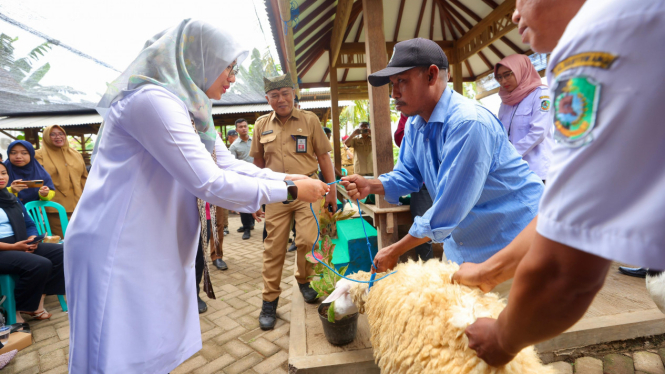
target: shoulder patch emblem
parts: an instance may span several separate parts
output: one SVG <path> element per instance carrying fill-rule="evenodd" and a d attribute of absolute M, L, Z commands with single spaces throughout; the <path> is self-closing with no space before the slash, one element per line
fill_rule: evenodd
<path fill-rule="evenodd" d="M 586 52 L 584 53 L 576 54 L 561 61 L 554 67 L 552 71 L 555 77 L 567 70 L 577 67 L 597 67 L 603 69 L 609 69 L 618 56 L 604 52 Z"/>
<path fill-rule="evenodd" d="M 588 143 L 592 140 L 590 134 L 595 125 L 596 114 L 600 93 L 600 85 L 587 76 L 576 76 L 560 80 L 556 80 L 553 88 L 554 100 L 553 120 L 555 127 L 555 140 L 559 143 L 572 147 L 577 147 Z"/>
<path fill-rule="evenodd" d="M 549 99 L 545 99 L 541 101 L 540 107 L 541 111 L 548 111 L 550 108 L 550 101 Z"/>
<path fill-rule="evenodd" d="M 262 132 L 261 136 L 266 135 L 273 133 L 273 130 L 270 130 L 266 131 Z"/>

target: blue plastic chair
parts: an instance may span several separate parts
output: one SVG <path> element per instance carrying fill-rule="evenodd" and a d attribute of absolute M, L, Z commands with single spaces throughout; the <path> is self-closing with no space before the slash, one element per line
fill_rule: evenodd
<path fill-rule="evenodd" d="M 0 277 L 0 294 L 6 296 L 6 299 L 2 305 L 2 307 L 6 310 L 7 314 L 7 318 L 6 325 L 16 324 L 16 303 L 14 297 L 14 293 L 15 283 L 17 276 L 13 275 L 6 274 L 2 274 Z M 61 306 L 64 312 L 68 312 L 68 307 L 64 295 L 57 295 Z"/>
<path fill-rule="evenodd" d="M 34 222 L 40 235 L 46 232 L 50 237 L 52 233 L 47 217 L 45 208 L 50 207 L 54 208 L 58 211 L 63 234 L 63 240 L 68 224 L 68 219 L 65 208 L 61 205 L 57 203 L 49 201 L 43 201 L 33 201 L 25 204 L 26 210 Z M 3 304 L 8 316 L 8 324 L 16 323 L 15 319 L 16 307 L 14 297 L 14 291 L 16 275 L 0 275 L 0 293 L 8 298 Z M 63 311 L 68 313 L 68 307 L 65 299 L 63 295 L 57 295 Z"/>
<path fill-rule="evenodd" d="M 51 229 L 47 217 L 46 207 L 55 208 L 58 212 L 61 224 L 63 235 L 63 241 L 64 239 L 68 223 L 68 219 L 66 211 L 64 207 L 57 203 L 49 201 L 39 201 L 33 201 L 25 204 L 25 208 L 37 227 L 38 232 L 40 235 L 46 232 L 48 236 L 52 235 Z"/>

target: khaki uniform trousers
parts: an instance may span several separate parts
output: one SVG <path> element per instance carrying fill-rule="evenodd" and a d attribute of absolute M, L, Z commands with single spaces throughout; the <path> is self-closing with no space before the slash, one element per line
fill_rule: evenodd
<path fill-rule="evenodd" d="M 280 286 L 292 220 L 295 219 L 296 235 L 295 243 L 297 248 L 296 257 L 297 268 L 295 276 L 298 283 L 306 283 L 310 281 L 310 276 L 314 275 L 313 265 L 306 260 L 305 255 L 311 250 L 317 235 L 317 225 L 309 204 L 301 201 L 294 201 L 288 204 L 278 203 L 266 205 L 266 226 L 267 236 L 264 242 L 263 264 L 262 273 L 264 284 L 262 296 L 265 301 L 273 302 L 282 292 Z M 314 211 L 318 216 L 320 210 L 321 200 L 312 204 Z"/>
<path fill-rule="evenodd" d="M 212 261 L 223 258 L 223 249 L 224 231 L 224 227 L 228 226 L 228 210 L 220 207 L 215 206 L 217 219 L 216 224 L 216 229 L 218 234 L 219 244 L 216 248 L 216 251 L 211 251 L 210 255 Z M 212 235 L 211 238 L 212 241 Z"/>

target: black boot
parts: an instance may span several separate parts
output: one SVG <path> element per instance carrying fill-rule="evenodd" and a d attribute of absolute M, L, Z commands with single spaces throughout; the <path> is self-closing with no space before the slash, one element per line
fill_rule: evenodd
<path fill-rule="evenodd" d="M 207 305 L 197 294 L 197 298 L 199 314 L 205 313 L 207 310 Z"/>
<path fill-rule="evenodd" d="M 250 231 L 249 229 L 245 229 L 242 238 L 244 240 L 248 240 L 250 237 L 251 236 Z"/>
<path fill-rule="evenodd" d="M 276 323 L 276 310 L 278 303 L 279 297 L 274 300 L 275 301 L 270 302 L 263 300 L 262 310 L 259 316 L 260 329 L 264 330 L 269 330 L 273 329 Z"/>
<path fill-rule="evenodd" d="M 619 267 L 619 270 L 622 274 L 635 277 L 642 278 L 646 278 L 647 273 L 647 269 L 643 268 L 635 268 L 623 267 Z"/>
<path fill-rule="evenodd" d="M 310 287 L 310 282 L 309 282 L 302 284 L 298 283 L 300 291 L 304 298 L 305 302 L 310 303 L 310 304 L 315 303 L 318 299 L 318 293 Z"/>

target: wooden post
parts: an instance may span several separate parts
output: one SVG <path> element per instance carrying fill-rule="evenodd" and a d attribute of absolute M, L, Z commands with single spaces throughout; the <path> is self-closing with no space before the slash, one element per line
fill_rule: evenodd
<path fill-rule="evenodd" d="M 286 36 L 282 33 L 277 36 L 280 38 L 284 38 L 286 50 L 287 67 L 282 67 L 283 69 L 288 70 L 295 86 L 296 95 L 300 97 L 300 90 L 298 82 L 298 72 L 296 66 L 296 62 L 293 30 L 291 22 L 288 22 L 288 30 Z M 283 27 L 285 23 L 281 21 L 291 20 L 290 0 L 279 0 L 278 6 L 282 20 L 278 20 L 275 20 Z"/>
<path fill-rule="evenodd" d="M 392 171 L 394 166 L 393 157 L 393 147 L 390 112 L 389 91 L 388 85 L 374 87 L 368 84 L 368 90 L 370 106 L 370 122 L 372 134 L 372 145 L 374 169 L 374 177 Z M 363 4 L 365 39 L 365 57 L 368 74 L 384 69 L 387 65 L 387 53 L 383 22 L 383 2 L 379 0 L 362 0 Z M 378 227 L 378 247 L 382 248 L 397 241 L 397 229 L 392 234 L 386 231 L 387 223 L 385 215 L 377 215 L 377 219 L 374 224 Z M 376 200 L 376 207 L 385 208 L 392 206 L 379 194 Z"/>
<path fill-rule="evenodd" d="M 342 164 L 340 145 L 340 141 L 341 139 L 340 134 L 339 117 L 340 113 L 338 101 L 337 69 L 333 68 L 334 64 L 331 53 L 329 53 L 330 73 L 331 106 L 330 110 L 332 123 L 334 166 L 336 170 L 341 170 Z"/>
<path fill-rule="evenodd" d="M 453 89 L 459 93 L 463 95 L 463 79 L 462 66 L 461 62 L 453 64 Z"/>

